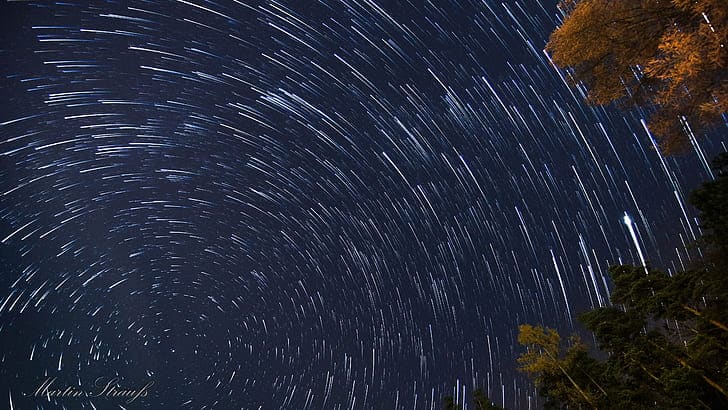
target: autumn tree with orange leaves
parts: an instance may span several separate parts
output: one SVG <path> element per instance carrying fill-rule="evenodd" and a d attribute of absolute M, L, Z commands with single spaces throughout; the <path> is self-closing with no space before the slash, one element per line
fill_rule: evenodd
<path fill-rule="evenodd" d="M 595 104 L 619 103 L 624 106 L 635 105 L 653 109 L 648 125 L 652 133 L 658 137 L 661 150 L 668 154 L 678 153 L 689 147 L 689 133 L 703 132 L 724 122 L 723 115 L 728 112 L 728 0 L 562 0 L 559 5 L 565 16 L 563 23 L 551 36 L 546 48 L 555 64 L 568 69 L 574 81 L 585 86 L 588 93 L 588 102 Z"/>

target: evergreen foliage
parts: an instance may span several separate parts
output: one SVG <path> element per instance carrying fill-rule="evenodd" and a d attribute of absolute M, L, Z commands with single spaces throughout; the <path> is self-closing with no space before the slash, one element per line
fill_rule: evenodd
<path fill-rule="evenodd" d="M 728 268 L 728 171 L 728 154 L 722 154 L 715 162 L 718 179 L 706 183 L 691 195 L 691 203 L 701 211 L 700 217 L 705 234 L 698 244 L 704 256 L 687 269 L 671 276 L 663 271 L 632 266 L 612 266 L 609 271 L 615 287 L 611 295 L 612 306 L 600 308 L 581 314 L 578 320 L 594 334 L 599 349 L 608 354 L 607 359 L 599 360 L 589 355 L 586 346 L 575 338 L 565 345 L 556 330 L 522 324 L 518 340 L 527 350 L 519 359 L 521 370 L 532 376 L 546 402 L 546 408 L 594 408 L 605 409 L 650 408 L 678 409 L 695 408 L 728 408 Z"/>

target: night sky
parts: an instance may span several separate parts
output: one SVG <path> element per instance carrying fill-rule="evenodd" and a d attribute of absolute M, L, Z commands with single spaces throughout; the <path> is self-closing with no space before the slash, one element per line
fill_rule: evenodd
<path fill-rule="evenodd" d="M 479 386 L 499 405 L 524 409 L 542 404 L 530 382 L 516 370 L 518 324 L 544 324 L 568 333 L 578 328 L 574 315 L 609 302 L 608 265 L 646 261 L 674 273 L 695 257 L 688 243 L 701 234 L 695 210 L 686 203 L 689 191 L 712 176 L 707 165 L 713 154 L 726 149 L 725 139 L 692 139 L 692 150 L 679 157 L 662 158 L 643 123 L 649 113 L 585 105 L 583 89 L 567 87 L 566 73 L 555 69 L 542 49 L 561 17 L 552 0 L 386 2 L 321 0 L 282 2 L 178 0 L 168 1 L 49 1 L 0 4 L 2 107 L 0 119 L 0 408 L 91 409 L 440 409 L 443 396 L 467 397 Z M 120 377 L 120 385 L 134 388 L 154 380 L 148 395 L 128 404 L 118 398 L 42 398 L 31 395 L 46 377 L 57 377 L 56 386 L 90 387 L 100 378 Z"/>

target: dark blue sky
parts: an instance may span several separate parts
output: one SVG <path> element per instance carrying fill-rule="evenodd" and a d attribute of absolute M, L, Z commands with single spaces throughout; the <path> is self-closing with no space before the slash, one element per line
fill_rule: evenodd
<path fill-rule="evenodd" d="M 675 271 L 692 258 L 685 245 L 700 233 L 686 194 L 710 175 L 705 160 L 726 147 L 720 139 L 702 140 L 681 158 L 661 158 L 641 122 L 645 114 L 584 105 L 582 90 L 569 88 L 541 50 L 560 18 L 553 1 L 440 1 L 423 3 L 359 1 L 271 2 L 179 0 L 175 2 L 46 2 L 2 3 L 1 61 L 3 108 L 0 117 L 0 400 L 20 408 L 87 408 L 346 409 L 439 408 L 442 396 L 483 387 L 495 402 L 513 408 L 538 407 L 538 397 L 527 380 L 515 372 L 517 324 L 537 323 L 572 332 L 575 314 L 608 301 L 606 269 L 612 263 L 640 263 L 638 247 L 651 264 Z M 127 406 L 118 398 L 44 400 L 27 396 L 48 376 L 58 377 L 58 386 L 90 387 L 98 377 L 120 377 L 124 387 L 155 381 L 148 395 Z M 637 243 L 622 219 L 630 214 Z"/>

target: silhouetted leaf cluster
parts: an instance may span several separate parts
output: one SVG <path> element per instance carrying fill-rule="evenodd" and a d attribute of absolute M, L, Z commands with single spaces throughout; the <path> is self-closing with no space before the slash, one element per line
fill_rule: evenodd
<path fill-rule="evenodd" d="M 492 403 L 491 401 L 483 391 L 482 389 L 478 389 L 473 392 L 472 402 L 473 406 L 469 408 L 476 410 L 503 410 L 502 408 Z M 443 401 L 443 410 L 462 410 L 462 406 L 456 403 L 454 398 L 451 396 L 446 396 Z"/>
<path fill-rule="evenodd" d="M 687 269 L 671 276 L 659 270 L 630 266 L 614 266 L 608 270 L 615 286 L 610 298 L 613 306 L 600 308 L 582 314 L 579 319 L 594 335 L 600 349 L 609 355 L 605 360 L 599 360 L 589 355 L 587 347 L 574 337 L 565 347 L 556 330 L 524 325 L 520 327 L 519 341 L 527 350 L 519 359 L 522 370 L 534 378 L 541 395 L 546 399 L 546 408 L 588 408 L 611 409 L 642 408 L 680 409 L 687 408 L 728 408 L 728 178 L 725 171 L 728 155 L 724 154 L 715 161 L 717 179 L 706 183 L 691 195 L 691 201 L 701 212 L 700 218 L 706 235 L 698 242 L 704 257 Z"/>

